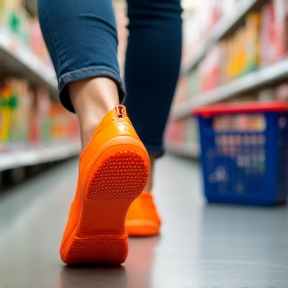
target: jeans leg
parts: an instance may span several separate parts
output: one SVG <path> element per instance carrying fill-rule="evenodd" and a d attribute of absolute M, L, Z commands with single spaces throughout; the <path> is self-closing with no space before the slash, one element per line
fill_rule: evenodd
<path fill-rule="evenodd" d="M 94 77 L 108 77 L 115 81 L 118 87 L 120 100 L 122 100 L 125 94 L 125 90 L 123 82 L 119 74 L 119 68 L 117 60 L 117 51 L 118 41 L 114 15 L 111 0 L 38 0 L 38 7 L 40 23 L 43 35 L 54 65 L 58 80 L 59 86 L 60 101 L 69 111 L 74 111 L 69 95 L 67 84 L 73 81 Z"/>
<path fill-rule="evenodd" d="M 180 0 L 127 0 L 128 6 L 128 16 L 130 21 L 128 26 L 129 32 L 129 38 L 127 50 L 125 72 L 125 80 L 127 91 L 127 97 L 125 102 L 129 116 L 139 136 L 145 145 L 148 151 L 150 156 L 160 156 L 164 153 L 163 146 L 163 134 L 166 124 L 170 108 L 179 74 L 182 48 L 182 25 Z"/>

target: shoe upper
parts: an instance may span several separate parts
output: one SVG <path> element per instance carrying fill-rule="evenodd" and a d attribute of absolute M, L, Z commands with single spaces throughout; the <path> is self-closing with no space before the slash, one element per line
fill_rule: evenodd
<path fill-rule="evenodd" d="M 131 205 L 126 216 L 126 226 L 130 224 L 133 225 L 133 223 L 146 223 L 153 223 L 153 222 L 157 225 L 161 226 L 161 220 L 156 208 L 153 198 L 153 195 L 150 193 L 144 193 L 142 192 L 134 201 Z"/>

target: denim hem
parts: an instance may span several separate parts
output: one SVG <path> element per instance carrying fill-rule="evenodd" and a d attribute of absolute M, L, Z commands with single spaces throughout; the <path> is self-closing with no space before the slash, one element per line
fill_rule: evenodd
<path fill-rule="evenodd" d="M 165 154 L 165 151 L 163 146 L 145 145 L 147 144 L 143 143 L 150 157 L 152 157 L 159 158 Z"/>
<path fill-rule="evenodd" d="M 92 66 L 76 70 L 66 73 L 59 78 L 59 83 L 58 87 L 60 96 L 59 95 L 60 101 L 65 108 L 71 112 L 75 113 L 69 94 L 69 90 L 67 84 L 75 81 L 82 80 L 87 78 L 100 77 L 107 77 L 115 81 L 118 88 L 119 98 L 120 104 L 124 100 L 126 95 L 126 91 L 124 83 L 119 74 L 112 69 L 108 67 L 102 66 Z"/>

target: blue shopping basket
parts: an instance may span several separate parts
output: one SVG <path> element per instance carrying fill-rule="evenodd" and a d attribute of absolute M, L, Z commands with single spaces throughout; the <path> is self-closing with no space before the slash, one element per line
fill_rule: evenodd
<path fill-rule="evenodd" d="M 288 194 L 288 105 L 281 102 L 248 102 L 250 103 L 220 104 L 196 108 L 192 113 L 198 118 L 200 135 L 201 155 L 205 195 L 209 202 L 229 203 L 240 204 L 270 206 L 285 202 Z"/>

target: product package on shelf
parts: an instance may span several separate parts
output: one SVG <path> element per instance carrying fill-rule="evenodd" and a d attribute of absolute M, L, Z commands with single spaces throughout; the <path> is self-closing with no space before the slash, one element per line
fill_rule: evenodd
<path fill-rule="evenodd" d="M 3 83 L 0 87 L 0 142 L 8 142 L 10 138 L 10 131 L 12 120 L 12 115 L 17 106 L 17 101 L 16 97 L 13 93 L 12 87 L 9 87 L 8 83 Z"/>
<path fill-rule="evenodd" d="M 260 54 L 261 58 L 261 65 L 266 66 L 270 64 L 287 55 L 288 47 L 288 24 L 287 26 L 288 18 L 288 0 L 273 0 L 267 2 L 263 7 L 261 11 L 261 19 L 262 23 L 261 28 L 261 50 Z"/>
<path fill-rule="evenodd" d="M 47 63 L 52 66 L 47 49 L 42 35 L 38 18 L 30 18 L 29 21 L 29 44 L 30 48 L 35 55 L 44 62 Z"/>
<path fill-rule="evenodd" d="M 29 85 L 26 80 L 9 77 L 0 82 L 0 143 L 1 149 L 14 149 L 25 146 L 38 145 L 45 145 L 57 141 L 69 141 L 78 139 L 79 133 L 78 121 L 75 115 L 68 112 L 62 107 L 60 103 L 52 100 L 48 93 L 44 88 L 30 89 Z"/>
<path fill-rule="evenodd" d="M 51 107 L 51 102 L 48 92 L 43 89 L 37 89 L 33 91 L 32 100 L 33 98 L 32 104 L 31 115 L 31 119 L 30 142 L 34 143 L 38 143 L 42 141 L 48 143 L 52 139 L 50 130 L 49 115 Z"/>
<path fill-rule="evenodd" d="M 199 87 L 201 92 L 209 91 L 210 90 L 215 88 L 219 86 L 220 76 L 220 69 L 219 65 L 220 53 L 221 53 L 219 45 L 216 45 L 210 52 L 207 56 L 199 66 L 199 73 L 201 76 L 200 87 Z"/>
<path fill-rule="evenodd" d="M 78 138 L 79 138 L 79 128 L 78 119 L 75 115 L 70 113 L 65 110 L 59 102 L 54 102 L 51 106 L 50 112 L 49 114 L 51 126 L 50 127 L 50 137 L 55 140 L 74 140 Z"/>
<path fill-rule="evenodd" d="M 183 50 L 183 57 L 190 57 L 193 59 L 194 55 L 193 52 L 191 57 L 191 52 L 196 48 L 197 52 L 202 49 L 205 42 L 208 38 L 212 30 L 221 17 L 223 17 L 225 13 L 222 9 L 223 5 L 229 1 L 225 0 L 218 1 L 216 0 L 206 0 L 201 6 L 196 13 L 191 13 L 185 17 L 185 20 L 183 24 L 184 45 Z M 238 1 L 232 0 L 233 4 Z"/>
<path fill-rule="evenodd" d="M 21 0 L 0 0 L 0 27 L 3 26 L 9 29 L 16 39 L 24 44 L 31 49 L 32 53 L 36 55 L 40 59 L 50 65 L 50 59 L 42 36 L 38 18 L 36 17 L 31 17 L 27 12 L 24 7 L 24 2 Z"/>
<path fill-rule="evenodd" d="M 264 66 L 270 65 L 287 55 L 288 47 L 288 0 L 267 0 L 256 10 L 249 12 L 243 21 L 242 26 L 238 27 L 232 35 L 230 34 L 212 47 L 201 62 L 192 70 L 188 71 L 189 94 L 189 98 L 195 97 L 207 92 L 247 74 Z M 194 30 L 190 27 L 186 27 L 186 38 L 189 38 L 189 30 L 192 35 Z M 226 2 L 227 7 L 235 7 L 235 1 Z M 189 43 L 185 49 L 193 49 L 197 45 Z M 189 19 L 189 25 L 192 25 L 193 21 Z M 184 56 L 189 53 L 185 51 Z"/>
<path fill-rule="evenodd" d="M 165 134 L 165 139 L 170 142 L 175 143 L 182 143 L 186 141 L 186 123 L 184 119 L 178 119 L 176 120 L 172 120 L 168 123 Z"/>
<path fill-rule="evenodd" d="M 185 152 L 185 148 L 189 150 L 189 156 L 197 157 L 198 153 L 199 153 L 198 149 L 199 145 L 198 128 L 198 124 L 195 118 L 191 115 L 184 118 L 178 119 L 177 120 L 173 119 L 169 121 L 167 127 L 165 135 L 165 142 L 172 148 L 173 146 L 177 150 Z"/>
<path fill-rule="evenodd" d="M 288 48 L 288 1 L 286 0 L 274 0 L 275 12 L 276 35 L 276 56 L 276 60 L 285 56 L 287 56 Z"/>
<path fill-rule="evenodd" d="M 259 64 L 259 54 L 260 38 L 259 34 L 260 28 L 260 17 L 258 12 L 254 12 L 247 15 L 245 25 L 237 30 L 234 35 L 230 37 L 219 42 L 220 50 L 221 51 L 219 59 L 220 71 L 218 72 L 221 74 L 216 76 L 221 80 L 218 81 L 219 85 L 226 83 L 236 78 L 252 71 L 258 68 Z"/>
<path fill-rule="evenodd" d="M 175 95 L 177 95 L 174 99 L 174 105 L 176 105 L 182 103 L 186 100 L 188 99 L 188 77 L 186 75 L 180 78 L 178 84 L 176 88 Z"/>
<path fill-rule="evenodd" d="M 255 12 L 250 14 L 249 14 L 246 19 L 246 25 L 244 35 L 245 50 L 243 54 L 243 59 L 242 59 L 245 64 L 245 65 L 240 73 L 247 73 L 254 70 L 258 68 L 259 66 L 260 54 L 259 56 L 260 48 L 260 14 Z M 241 61 L 240 59 L 239 62 Z"/>
<path fill-rule="evenodd" d="M 11 122 L 10 130 L 10 134 L 9 141 L 15 143 L 23 143 L 29 140 L 29 129 L 30 123 L 31 103 L 32 99 L 31 95 L 31 91 L 28 84 L 25 80 L 21 80 L 13 78 L 10 78 L 7 83 L 11 88 L 13 95 L 17 99 L 15 108 L 13 111 Z"/>
<path fill-rule="evenodd" d="M 23 5 L 23 1 L 21 0 L 1 0 L 0 5 L 0 26 L 4 25 L 10 28 L 17 36 L 20 39 L 25 43 L 28 44 L 29 42 L 28 27 L 28 17 Z"/>

